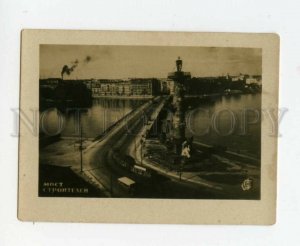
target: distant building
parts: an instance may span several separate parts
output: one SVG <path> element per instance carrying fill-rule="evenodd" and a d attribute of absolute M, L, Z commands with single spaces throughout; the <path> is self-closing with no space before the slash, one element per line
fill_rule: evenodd
<path fill-rule="evenodd" d="M 252 84 L 258 84 L 258 83 L 257 79 L 253 78 L 248 78 L 247 77 L 246 82 L 247 85 Z"/>
<path fill-rule="evenodd" d="M 156 79 L 152 78 L 149 79 L 145 78 L 131 78 L 133 79 L 123 80 L 119 79 L 113 80 L 103 79 L 97 80 L 93 80 L 91 87 L 93 97 L 104 96 L 140 96 L 144 95 L 144 96 L 148 95 L 149 96 L 156 95 L 160 94 L 161 90 L 160 85 L 160 81 Z"/>
<path fill-rule="evenodd" d="M 231 76 L 231 81 L 234 82 L 243 81 L 248 77 L 250 77 L 248 75 L 240 74 L 236 76 Z"/>
<path fill-rule="evenodd" d="M 130 94 L 129 82 L 128 81 L 120 80 L 113 80 L 101 79 L 99 80 L 93 80 L 91 85 L 92 95 L 95 97 L 100 96 L 119 95 L 126 95 Z"/>
<path fill-rule="evenodd" d="M 159 95 L 161 92 L 161 81 L 155 78 L 132 78 L 130 79 L 131 85 L 131 89 L 132 95 Z"/>
<path fill-rule="evenodd" d="M 56 88 L 58 84 L 62 81 L 61 78 L 49 78 L 45 79 L 40 79 L 40 87 L 43 88 L 49 88 L 53 89 Z"/>

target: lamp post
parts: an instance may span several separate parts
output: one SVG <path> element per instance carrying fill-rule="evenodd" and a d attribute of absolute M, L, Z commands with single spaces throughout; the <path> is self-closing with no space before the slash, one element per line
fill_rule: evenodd
<path fill-rule="evenodd" d="M 110 191 L 112 198 L 113 196 L 113 181 L 112 172 L 110 175 Z"/>
<path fill-rule="evenodd" d="M 135 156 L 137 153 L 137 148 L 136 137 L 136 135 L 134 139 L 135 145 Z"/>
<path fill-rule="evenodd" d="M 140 153 L 141 157 L 141 166 L 143 166 L 143 146 L 145 139 L 144 135 L 142 135 L 142 137 L 140 141 L 141 145 L 141 149 Z"/>
<path fill-rule="evenodd" d="M 80 121 L 80 143 L 79 147 L 80 155 L 80 172 L 83 172 L 83 141 L 82 134 L 82 130 L 81 119 Z"/>

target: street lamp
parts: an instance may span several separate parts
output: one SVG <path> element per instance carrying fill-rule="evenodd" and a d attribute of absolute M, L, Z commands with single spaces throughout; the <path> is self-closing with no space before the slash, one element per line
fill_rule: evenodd
<path fill-rule="evenodd" d="M 141 145 L 141 153 L 140 151 L 141 159 L 141 167 L 143 164 L 143 152 L 142 154 L 143 150 L 142 151 L 143 147 L 143 144 L 145 140 L 145 138 L 143 134 L 142 137 L 140 141 Z"/>
<path fill-rule="evenodd" d="M 80 169 L 82 173 L 83 171 L 83 155 L 82 150 L 83 152 L 83 147 L 82 132 L 82 125 L 80 128 L 80 144 L 79 148 L 80 152 Z"/>
<path fill-rule="evenodd" d="M 136 137 L 136 135 L 134 139 L 135 147 L 135 155 L 137 155 L 137 148 Z"/>

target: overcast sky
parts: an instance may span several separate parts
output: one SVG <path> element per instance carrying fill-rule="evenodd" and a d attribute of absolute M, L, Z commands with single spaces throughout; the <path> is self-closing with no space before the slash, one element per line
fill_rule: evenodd
<path fill-rule="evenodd" d="M 163 47 L 157 46 L 104 46 L 82 45 L 40 45 L 40 78 L 60 77 L 62 69 L 65 64 L 70 68 L 77 58 L 78 64 L 70 75 L 65 75 L 65 79 L 98 78 L 118 78 L 141 77 L 151 77 L 166 78 L 168 73 L 176 70 L 175 61 L 179 55 L 183 61 L 183 71 L 190 72 L 193 77 L 226 75 L 228 73 L 231 75 L 236 75 L 240 73 L 254 75 L 261 75 L 262 71 L 262 60 L 261 49 L 243 48 L 226 48 L 204 47 L 171 47 L 167 46 Z M 90 60 L 85 58 L 90 57 Z"/>

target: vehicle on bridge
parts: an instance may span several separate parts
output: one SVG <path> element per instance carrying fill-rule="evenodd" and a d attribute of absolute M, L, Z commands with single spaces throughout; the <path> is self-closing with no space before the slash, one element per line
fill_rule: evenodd
<path fill-rule="evenodd" d="M 146 177 L 151 177 L 151 172 L 149 170 L 142 166 L 138 165 L 134 165 L 131 170 L 134 173 L 138 175 L 140 175 Z"/>
<path fill-rule="evenodd" d="M 118 178 L 118 183 L 126 190 L 127 190 L 128 193 L 133 193 L 135 185 L 136 184 L 135 181 L 127 177 L 120 177 L 122 178 Z"/>

